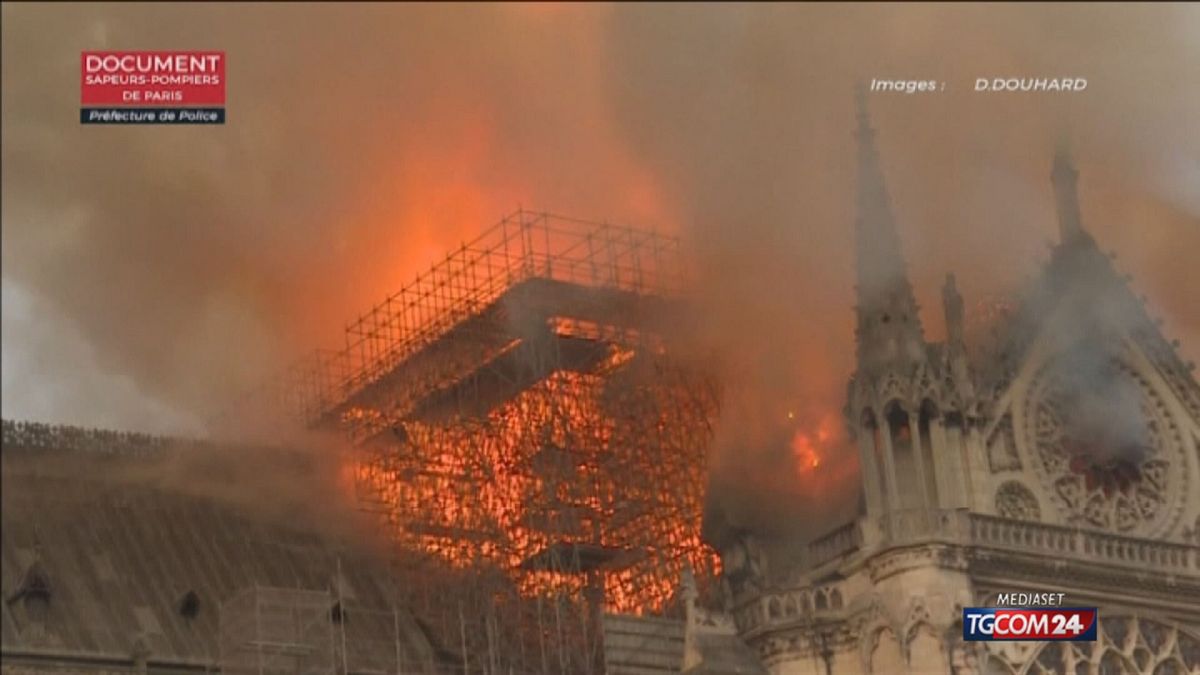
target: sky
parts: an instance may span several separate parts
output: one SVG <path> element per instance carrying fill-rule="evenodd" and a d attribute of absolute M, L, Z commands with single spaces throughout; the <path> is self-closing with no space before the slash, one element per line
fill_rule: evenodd
<path fill-rule="evenodd" d="M 1200 361 L 1200 285 L 1194 268 L 1200 233 L 1200 7 L 1188 4 L 672 5 L 36 4 L 3 5 L 3 417 L 191 435 L 249 388 L 314 347 L 341 347 L 344 325 L 456 246 L 520 206 L 664 231 L 681 236 L 695 261 L 707 321 L 695 337 L 718 352 L 736 395 L 718 434 L 722 463 L 737 466 L 759 418 L 796 418 L 797 433 L 844 442 L 840 413 L 853 360 L 854 85 L 876 79 L 945 81 L 936 93 L 872 93 L 868 101 L 904 250 L 930 339 L 941 337 L 940 288 L 946 272 L 955 272 L 968 309 L 1013 292 L 1037 272 L 1057 234 L 1049 178 L 1052 149 L 1066 141 L 1078 163 L 1084 224 L 1132 281 L 1187 359 Z M 221 127 L 79 125 L 79 51 L 92 49 L 224 49 L 228 59 L 227 123 Z M 976 77 L 1086 77 L 1084 92 L 974 93 Z"/>

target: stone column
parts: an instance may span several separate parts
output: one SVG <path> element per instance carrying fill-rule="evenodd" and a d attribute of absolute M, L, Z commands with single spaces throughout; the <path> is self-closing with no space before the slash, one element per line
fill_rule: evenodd
<path fill-rule="evenodd" d="M 939 508 L 952 508 L 961 506 L 959 496 L 960 487 L 963 480 L 961 464 L 961 448 L 951 447 L 946 434 L 943 413 L 930 421 L 931 450 L 934 458 L 935 482 L 938 492 Z"/>
<path fill-rule="evenodd" d="M 860 423 L 858 433 L 858 443 L 863 470 L 863 484 L 865 492 L 867 512 L 872 517 L 878 516 L 885 506 L 881 492 L 883 486 L 880 483 L 880 468 L 877 463 L 874 432 Z"/>
<path fill-rule="evenodd" d="M 910 431 L 910 440 L 912 456 L 916 466 L 916 478 L 919 485 L 922 507 L 927 510 L 937 507 L 932 502 L 927 490 L 926 471 L 924 464 L 924 452 L 920 430 L 920 409 L 918 405 L 916 417 L 905 409 L 905 413 Z M 932 465 L 929 470 L 933 470 Z"/>
<path fill-rule="evenodd" d="M 885 481 L 887 488 L 887 506 L 890 511 L 895 511 L 901 508 L 897 489 L 895 465 L 892 440 L 891 427 L 885 416 L 880 427 L 880 436 L 883 440 L 883 449 L 885 476 Z"/>

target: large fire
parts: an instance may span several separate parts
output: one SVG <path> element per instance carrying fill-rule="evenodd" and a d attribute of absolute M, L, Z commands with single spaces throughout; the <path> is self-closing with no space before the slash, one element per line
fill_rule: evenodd
<path fill-rule="evenodd" d="M 602 586 L 606 610 L 638 613 L 660 609 L 671 599 L 685 565 L 708 577 L 720 571 L 718 557 L 700 538 L 707 423 L 713 405 L 682 379 L 665 385 L 614 387 L 612 381 L 597 375 L 560 371 L 474 423 L 449 425 L 405 422 L 387 451 L 356 466 L 360 486 L 387 512 L 398 545 L 438 556 L 453 568 L 492 566 L 505 570 L 524 596 L 579 594 L 590 584 Z"/>
<path fill-rule="evenodd" d="M 474 641 L 487 630 L 502 630 L 518 654 L 542 653 L 549 639 L 566 654 L 583 653 L 600 610 L 624 613 L 658 612 L 672 607 L 685 568 L 704 584 L 720 573 L 719 557 L 700 537 L 710 447 L 717 413 L 717 389 L 706 364 L 685 366 L 669 353 L 664 336 L 652 331 L 661 315 L 685 310 L 676 240 L 651 233 L 520 210 L 450 254 L 443 261 L 347 327 L 347 348 L 294 367 L 287 380 L 299 384 L 283 397 L 310 425 L 339 427 L 362 451 L 351 467 L 358 501 L 381 516 L 394 550 L 405 602 L 439 625 L 437 632 Z M 550 623 L 560 635 L 541 632 Z"/>
<path fill-rule="evenodd" d="M 789 411 L 787 415 L 787 426 L 792 429 L 789 448 L 794 468 L 787 491 L 798 495 L 805 503 L 830 505 L 844 498 L 847 492 L 852 492 L 857 482 L 859 468 L 857 451 L 846 436 L 844 422 L 840 414 L 833 410 L 823 410 L 802 416 Z"/>
<path fill-rule="evenodd" d="M 819 468 L 822 462 L 822 453 L 827 452 L 828 444 L 833 438 L 835 433 L 834 420 L 831 416 L 821 417 L 815 429 L 808 430 L 798 429 L 794 432 L 791 443 L 791 448 L 800 473 L 805 474 Z M 794 419 L 794 413 L 788 412 L 788 419 Z"/>

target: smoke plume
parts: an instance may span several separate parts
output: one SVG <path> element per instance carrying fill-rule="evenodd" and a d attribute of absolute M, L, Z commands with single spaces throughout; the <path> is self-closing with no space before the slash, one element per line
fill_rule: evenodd
<path fill-rule="evenodd" d="M 157 429 L 167 407 L 181 427 L 204 418 L 308 348 L 340 345 L 343 324 L 455 246 L 519 205 L 677 232 L 693 251 L 706 321 L 686 332 L 699 351 L 712 353 L 729 386 L 714 465 L 715 496 L 731 521 L 781 533 L 819 533 L 855 506 L 855 453 L 847 448 L 840 410 L 853 363 L 853 85 L 874 79 L 935 80 L 946 88 L 931 93 L 871 95 L 869 103 L 910 273 L 925 308 L 936 308 L 943 274 L 955 270 L 967 303 L 1012 289 L 1036 264 L 1056 230 L 1049 174 L 1051 149 L 1065 137 L 1076 151 L 1085 228 L 1120 255 L 1117 265 L 1164 316 L 1168 338 L 1181 338 L 1191 359 L 1200 355 L 1200 291 L 1184 251 L 1200 250 L 1200 88 L 1195 87 L 1200 9 L 1190 5 L 617 6 L 151 5 L 5 5 L 3 9 L 3 259 L 5 288 L 38 308 L 17 323 L 5 303 L 5 352 L 4 415 L 90 423 L 103 407 L 106 423 Z M 84 127 L 77 122 L 79 50 L 106 49 L 222 49 L 228 53 L 228 123 L 221 127 Z M 1078 93 L 974 93 L 976 77 L 1079 77 L 1090 84 Z M 131 385 L 128 400 L 92 405 L 84 395 L 44 395 L 96 380 L 97 374 Z M 929 338 L 942 335 L 940 313 L 921 315 Z M 67 343 L 84 345 L 69 362 L 59 358 Z"/>

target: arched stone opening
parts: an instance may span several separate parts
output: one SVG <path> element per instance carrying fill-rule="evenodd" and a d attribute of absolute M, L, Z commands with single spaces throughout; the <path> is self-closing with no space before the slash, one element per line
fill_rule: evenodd
<path fill-rule="evenodd" d="M 942 642 L 933 628 L 924 623 L 917 626 L 910 632 L 909 651 L 909 673 L 938 673 L 947 671 L 949 661 L 943 650 Z"/>
<path fill-rule="evenodd" d="M 913 432 L 908 411 L 903 408 L 898 401 L 892 400 L 885 409 L 885 416 L 892 452 L 898 506 L 903 509 L 915 509 L 923 507 L 923 477 L 919 475 L 920 468 L 917 454 L 913 446 Z"/>
<path fill-rule="evenodd" d="M 904 659 L 899 642 L 891 630 L 885 628 L 876 635 L 875 643 L 871 653 L 870 662 L 870 672 L 876 675 L 893 675 L 907 672 L 907 665 Z"/>
<path fill-rule="evenodd" d="M 1190 673 L 1200 671 L 1200 640 L 1173 622 L 1147 617 L 1115 616 L 1102 618 L 1096 642 L 1047 643 L 1031 656 L 1023 675 L 1058 675 L 1062 673 L 1087 673 L 1091 675 L 1169 675 L 1173 673 Z"/>

